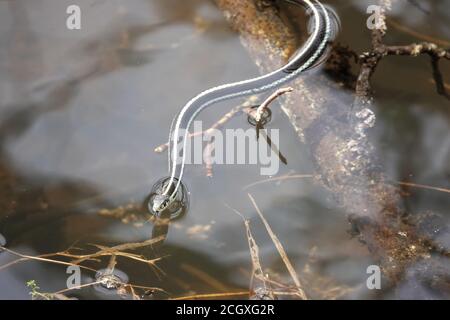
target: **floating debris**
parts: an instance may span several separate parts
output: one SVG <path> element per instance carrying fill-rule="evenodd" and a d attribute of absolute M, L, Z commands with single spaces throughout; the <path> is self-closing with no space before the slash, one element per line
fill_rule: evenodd
<path fill-rule="evenodd" d="M 254 293 L 250 296 L 250 300 L 274 300 L 276 299 L 272 291 L 267 288 L 261 287 L 257 287 L 259 288 L 254 289 Z"/>
<path fill-rule="evenodd" d="M 96 290 L 106 294 L 116 294 L 118 290 L 128 283 L 129 279 L 128 275 L 122 271 L 114 268 L 114 269 L 107 268 L 105 269 L 98 270 L 95 276 L 96 281 L 98 284 L 94 286 Z"/>

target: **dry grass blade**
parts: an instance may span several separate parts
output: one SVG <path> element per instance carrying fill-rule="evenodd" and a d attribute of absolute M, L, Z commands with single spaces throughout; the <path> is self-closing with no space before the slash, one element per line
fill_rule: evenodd
<path fill-rule="evenodd" d="M 119 245 L 111 247 L 108 247 L 94 244 L 94 246 L 98 247 L 100 249 L 104 250 L 108 250 L 112 252 L 128 250 L 133 250 L 151 245 L 159 242 L 164 240 L 165 236 L 159 236 L 161 237 L 152 238 L 142 242 L 132 243 L 126 243 Z"/>
<path fill-rule="evenodd" d="M 430 186 L 428 185 L 418 184 L 406 182 L 397 182 L 398 185 L 416 188 L 424 189 L 441 192 L 450 194 L 450 189 L 443 188 Z"/>
<path fill-rule="evenodd" d="M 265 218 L 257 205 L 255 200 L 251 194 L 248 195 L 252 203 L 265 226 L 265 227 L 271 238 L 290 274 L 297 288 L 299 295 L 303 300 L 307 300 L 307 297 L 303 289 L 297 274 L 290 261 L 281 243 L 278 238 L 272 230 L 269 224 Z"/>
<path fill-rule="evenodd" d="M 57 256 L 63 253 L 59 253 L 61 252 L 56 253 L 48 254 L 37 256 L 25 255 L 7 248 L 0 246 L 0 250 L 7 252 L 15 256 L 21 257 L 20 258 L 0 266 L 0 270 L 6 269 L 7 268 L 18 263 L 32 260 L 42 262 L 57 264 L 68 266 L 73 266 L 78 264 L 68 262 L 51 259 L 48 257 Z M 78 266 L 81 268 L 92 271 L 97 271 L 94 269 L 83 266 Z"/>
<path fill-rule="evenodd" d="M 251 293 L 248 291 L 241 291 L 237 292 L 221 293 L 206 294 L 202 294 L 186 296 L 170 299 L 173 300 L 187 300 L 206 299 L 216 299 L 220 298 L 221 299 L 226 298 L 239 297 L 243 296 L 247 296 Z"/>
<path fill-rule="evenodd" d="M 295 175 L 289 174 L 287 175 L 282 176 L 278 177 L 275 177 L 258 181 L 255 182 L 248 185 L 243 188 L 243 190 L 246 190 L 255 186 L 271 182 L 283 181 L 288 180 L 300 179 L 311 178 L 315 178 L 315 176 L 310 174 L 297 174 Z"/>
<path fill-rule="evenodd" d="M 245 218 L 244 223 L 250 251 L 252 263 L 252 271 L 251 282 L 250 287 L 253 292 L 257 292 L 255 283 L 255 279 L 260 280 L 262 284 L 262 288 L 265 294 L 267 294 L 273 301 L 274 297 L 270 287 L 266 281 L 266 277 L 264 274 L 260 260 L 259 255 L 259 248 L 251 232 L 249 220 Z"/>
<path fill-rule="evenodd" d="M 101 281 L 94 281 L 96 282 L 92 282 L 76 286 L 69 288 L 63 289 L 54 293 L 51 294 L 53 295 L 60 295 L 74 290 L 78 290 L 96 285 L 100 284 L 103 282 Z"/>
<path fill-rule="evenodd" d="M 268 281 L 269 281 L 268 277 L 264 274 L 262 266 L 259 255 L 259 248 L 252 234 L 250 227 L 250 221 L 243 216 L 240 212 L 226 205 L 243 219 L 250 252 L 252 265 L 252 269 L 250 287 L 252 294 L 253 292 L 252 299 L 264 298 L 270 300 L 274 300 L 275 296 Z M 257 287 L 257 284 L 254 283 L 255 279 L 260 281 L 261 286 Z"/>

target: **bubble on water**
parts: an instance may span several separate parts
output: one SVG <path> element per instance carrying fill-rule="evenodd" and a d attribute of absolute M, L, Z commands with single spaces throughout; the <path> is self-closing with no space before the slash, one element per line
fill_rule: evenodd
<path fill-rule="evenodd" d="M 264 126 L 270 122 L 272 118 L 272 111 L 268 108 L 263 108 L 262 113 L 261 112 L 259 121 L 256 118 L 257 111 L 260 106 L 259 105 L 255 105 L 250 108 L 250 113 L 249 111 L 247 120 L 249 124 L 256 127 L 258 123 L 259 122 L 259 125 Z"/>
<path fill-rule="evenodd" d="M 107 268 L 105 269 L 98 270 L 95 276 L 95 280 L 99 283 L 94 286 L 96 290 L 106 294 L 117 294 L 117 290 L 121 288 L 128 283 L 129 279 L 128 275 L 120 270 Z"/>

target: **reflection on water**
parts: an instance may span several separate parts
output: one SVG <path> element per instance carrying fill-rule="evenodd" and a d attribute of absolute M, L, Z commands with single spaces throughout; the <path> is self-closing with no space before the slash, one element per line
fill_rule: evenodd
<path fill-rule="evenodd" d="M 83 26 L 81 31 L 68 31 L 65 27 L 65 10 L 70 1 L 42 0 L 0 1 L 0 188 L 0 243 L 8 238 L 8 248 L 26 254 L 34 255 L 65 250 L 73 245 L 90 251 L 89 243 L 111 246 L 127 242 L 141 242 L 156 234 L 149 212 L 141 206 L 155 181 L 166 173 L 166 156 L 154 153 L 153 148 L 166 141 L 172 117 L 194 95 L 211 86 L 254 76 L 258 71 L 211 1 L 148 0 L 112 1 L 82 0 Z M 128 275 L 130 283 L 162 288 L 173 296 L 201 293 L 241 291 L 249 288 L 251 265 L 243 220 L 223 205 L 228 204 L 249 218 L 263 264 L 280 281 L 289 283 L 289 276 L 242 188 L 260 179 L 258 166 L 215 166 L 213 179 L 207 179 L 201 166 L 189 166 L 185 181 L 192 194 L 189 214 L 167 226 L 157 226 L 169 232 L 163 245 L 142 248 L 134 253 L 150 258 L 165 256 L 157 265 L 165 274 L 155 273 L 151 267 L 125 258 L 118 259 L 118 268 Z M 375 138 L 386 169 L 392 180 L 414 181 L 433 186 L 449 187 L 450 161 L 449 101 L 435 93 L 428 60 L 424 58 L 391 57 L 382 62 L 374 78 L 377 100 Z M 299 178 L 257 185 L 249 189 L 285 247 L 294 266 L 311 287 L 321 285 L 329 279 L 342 288 L 353 288 L 343 298 L 375 298 L 375 294 L 365 289 L 366 267 L 373 263 L 365 247 L 349 237 L 345 216 L 326 191 L 305 179 Z M 66 287 L 65 267 L 26 261 L 0 271 L 0 288 L 8 287 L 12 290 L 0 290 L 0 298 L 29 298 L 26 281 L 34 278 L 44 291 L 55 292 Z M 395 20 L 432 37 L 448 40 L 450 36 L 448 10 L 443 10 L 443 2 L 425 1 L 422 9 L 409 5 L 396 12 Z M 315 173 L 303 146 L 279 109 L 274 108 L 270 127 L 281 128 L 280 149 L 289 161 L 280 171 L 279 176 L 294 173 Z M 336 1 L 330 1 L 341 17 L 343 26 L 339 41 L 361 52 L 369 47 L 368 31 L 363 29 L 365 8 L 360 1 Z M 411 212 L 430 211 L 446 214 L 450 198 L 443 193 L 406 189 L 405 203 Z M 210 125 L 239 102 L 226 102 L 202 114 L 200 118 Z M 417 39 L 395 28 L 386 39 L 391 43 L 411 43 Z M 104 298 L 101 292 L 87 289 L 74 293 L 79 298 Z M 237 117 L 226 125 L 233 128 L 248 128 L 245 117 Z M 107 267 L 108 259 L 88 264 L 96 270 Z M 11 255 L 1 254 L 0 265 L 13 260 Z M 450 75 L 450 64 L 442 62 L 442 74 Z M 83 270 L 90 278 L 96 274 Z"/>

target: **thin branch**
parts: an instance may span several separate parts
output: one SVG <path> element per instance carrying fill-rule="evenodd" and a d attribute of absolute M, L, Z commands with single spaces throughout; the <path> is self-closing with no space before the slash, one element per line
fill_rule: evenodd
<path fill-rule="evenodd" d="M 361 66 L 359 75 L 356 86 L 356 92 L 357 102 L 361 101 L 364 103 L 371 101 L 371 85 L 370 81 L 378 65 L 383 58 L 387 56 L 410 56 L 414 57 L 425 54 L 429 55 L 431 60 L 433 76 L 438 93 L 450 100 L 450 96 L 447 92 L 442 74 L 439 68 L 439 63 L 440 59 L 445 59 L 450 60 L 450 51 L 442 48 L 436 44 L 431 42 L 414 43 L 414 44 L 400 46 L 392 45 L 392 46 L 384 44 L 383 40 L 387 30 L 386 21 L 386 11 L 389 9 L 384 1 L 381 1 L 383 13 L 381 18 L 383 22 L 380 28 L 372 30 L 372 50 L 361 55 L 359 60 Z"/>
<path fill-rule="evenodd" d="M 254 116 L 256 122 L 260 122 L 264 113 L 264 112 L 269 106 L 269 105 L 279 97 L 294 90 L 291 86 L 286 88 L 282 88 L 277 90 L 272 94 L 258 107 Z"/>

